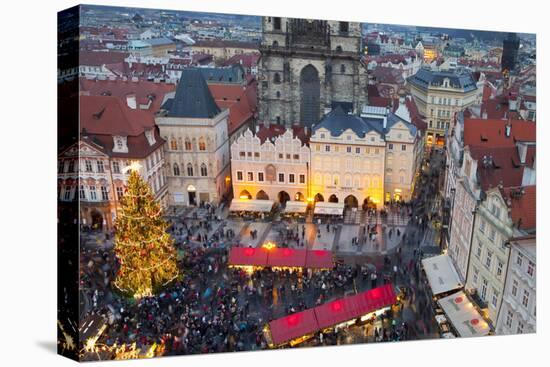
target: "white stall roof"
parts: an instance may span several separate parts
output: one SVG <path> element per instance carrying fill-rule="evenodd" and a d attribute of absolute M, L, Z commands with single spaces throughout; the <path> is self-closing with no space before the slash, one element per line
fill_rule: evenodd
<path fill-rule="evenodd" d="M 486 335 L 490 332 L 490 328 L 487 322 L 482 317 L 471 301 L 463 291 L 459 291 L 437 301 L 445 313 L 448 319 L 458 333 L 460 337 L 465 337 L 482 336 Z"/>
<path fill-rule="evenodd" d="M 437 295 L 443 293 L 463 287 L 452 261 L 448 255 L 444 254 L 431 257 L 422 260 L 422 264 L 428 279 L 433 295 Z"/>
<path fill-rule="evenodd" d="M 284 212 L 289 213 L 305 213 L 305 212 L 307 208 L 307 202 L 301 201 L 287 201 L 285 205 L 285 207 Z"/>
<path fill-rule="evenodd" d="M 344 207 L 344 203 L 322 202 L 316 202 L 315 205 L 314 214 L 336 215 L 343 215 Z"/>
<path fill-rule="evenodd" d="M 230 206 L 230 211 L 239 211 L 262 212 L 270 212 L 273 206 L 274 201 L 270 200 L 251 200 L 233 199 Z"/>

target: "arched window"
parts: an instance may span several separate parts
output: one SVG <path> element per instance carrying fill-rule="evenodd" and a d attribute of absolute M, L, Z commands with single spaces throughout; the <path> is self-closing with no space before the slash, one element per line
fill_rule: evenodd
<path fill-rule="evenodd" d="M 279 46 L 278 44 L 278 41 L 275 40 L 274 42 L 273 40 L 272 47 L 275 48 Z"/>
<path fill-rule="evenodd" d="M 193 176 L 193 167 L 191 163 L 188 163 L 187 168 L 187 175 L 189 176 Z"/>
<path fill-rule="evenodd" d="M 176 150 L 178 149 L 177 144 L 177 140 L 174 138 L 172 138 L 170 142 L 170 146 L 171 150 Z"/>
<path fill-rule="evenodd" d="M 191 141 L 189 138 L 185 138 L 185 149 L 186 151 L 190 151 L 192 150 L 192 146 Z"/>
<path fill-rule="evenodd" d="M 201 174 L 201 176 L 205 177 L 206 175 L 207 177 L 207 168 L 206 164 L 202 163 L 200 168 Z"/>
<path fill-rule="evenodd" d="M 273 82 L 277 84 L 281 83 L 280 73 L 279 75 L 279 73 L 275 73 L 273 78 Z"/>
<path fill-rule="evenodd" d="M 175 176 L 179 176 L 180 175 L 180 171 L 179 166 L 177 163 L 174 163 L 173 166 L 173 173 Z"/>
<path fill-rule="evenodd" d="M 344 64 L 341 64 L 340 67 L 340 71 L 342 74 L 346 72 L 346 68 Z"/>
<path fill-rule="evenodd" d="M 340 53 L 341 51 L 342 53 L 342 47 L 341 46 L 337 46 L 336 48 L 336 52 Z"/>
<path fill-rule="evenodd" d="M 276 93 L 276 97 L 279 98 L 280 98 L 281 93 L 279 92 L 281 91 L 277 91 Z"/>
<path fill-rule="evenodd" d="M 205 151 L 206 149 L 206 143 L 203 137 L 200 137 L 199 140 L 199 150 L 201 151 Z"/>

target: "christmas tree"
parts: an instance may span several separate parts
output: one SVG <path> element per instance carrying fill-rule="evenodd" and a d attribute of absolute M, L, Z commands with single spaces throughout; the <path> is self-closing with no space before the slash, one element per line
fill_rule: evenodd
<path fill-rule="evenodd" d="M 115 253 L 119 261 L 120 265 L 114 285 L 124 293 L 138 298 L 156 293 L 165 285 L 177 278 L 178 274 L 176 249 L 170 236 L 166 231 L 167 223 L 162 219 L 160 205 L 155 201 L 148 185 L 138 174 L 139 166 L 135 163 L 128 167 L 131 171 L 128 181 L 128 188 L 120 201 L 121 207 L 118 212 L 115 224 L 116 231 L 115 240 Z"/>

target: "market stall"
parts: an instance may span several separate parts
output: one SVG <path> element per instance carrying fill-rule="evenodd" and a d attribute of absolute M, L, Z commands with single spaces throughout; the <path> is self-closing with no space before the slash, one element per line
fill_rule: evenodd
<path fill-rule="evenodd" d="M 304 268 L 306 265 L 306 250 L 286 248 L 276 248 L 276 247 L 269 250 L 268 259 L 268 266 L 275 268 L 289 268 L 298 270 Z"/>
<path fill-rule="evenodd" d="M 264 335 L 268 343 L 271 347 L 289 344 L 292 346 L 296 345 L 312 337 L 317 330 L 319 329 L 315 313 L 313 309 L 307 309 L 307 310 L 289 315 L 269 322 L 264 331 Z"/>
<path fill-rule="evenodd" d="M 422 259 L 422 265 L 432 292 L 433 296 L 443 295 L 443 294 L 463 287 L 463 285 L 459 278 L 458 274 L 453 266 L 451 258 L 448 255 L 445 254 Z"/>
<path fill-rule="evenodd" d="M 463 291 L 459 291 L 443 298 L 439 299 L 438 303 L 441 307 L 444 313 L 446 318 L 458 335 L 456 336 L 464 337 L 483 336 L 489 334 L 491 331 L 489 324 L 484 320 L 479 310 L 474 305 L 468 297 Z"/>
<path fill-rule="evenodd" d="M 285 218 L 290 218 L 295 219 L 301 222 L 304 222 L 308 204 L 308 203 L 304 201 L 288 201 L 285 203 L 285 207 L 281 214 Z"/>
<path fill-rule="evenodd" d="M 259 267 L 263 267 L 267 266 L 268 262 L 268 250 L 262 248 L 240 247 L 233 247 L 230 249 L 228 263 L 230 267 L 246 267 L 250 268 Z"/>
<path fill-rule="evenodd" d="M 334 259 L 332 251 L 324 250 L 308 250 L 306 254 L 305 267 L 312 269 L 332 269 L 334 266 Z"/>
<path fill-rule="evenodd" d="M 237 199 L 232 199 L 229 210 L 230 214 L 240 216 L 248 219 L 261 218 L 263 219 L 267 215 L 271 213 L 274 205 L 274 201 L 270 200 L 259 200 Z"/>

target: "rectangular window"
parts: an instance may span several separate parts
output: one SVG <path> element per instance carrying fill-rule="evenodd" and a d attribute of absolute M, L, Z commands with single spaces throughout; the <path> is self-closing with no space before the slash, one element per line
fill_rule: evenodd
<path fill-rule="evenodd" d="M 283 159 L 283 154 L 281 153 L 279 153 L 278 157 L 280 158 L 278 159 Z"/>
<path fill-rule="evenodd" d="M 491 302 L 494 308 L 495 307 L 496 309 L 497 305 L 499 293 L 494 289 L 493 290 L 492 300 Z"/>
<path fill-rule="evenodd" d="M 258 152 L 254 152 L 254 157 L 256 158 L 260 158 L 260 153 Z"/>
<path fill-rule="evenodd" d="M 532 261 L 528 261 L 528 263 L 527 274 L 531 277 L 535 276 L 534 275 L 535 265 Z"/>
<path fill-rule="evenodd" d="M 348 146 L 347 148 L 346 146 L 346 151 L 347 153 L 351 153 L 352 149 L 352 147 Z"/>
<path fill-rule="evenodd" d="M 80 185 L 79 190 L 79 195 L 80 199 L 85 200 L 86 198 L 85 189 L 84 191 L 84 186 L 82 185 Z"/>
<path fill-rule="evenodd" d="M 523 333 L 524 325 L 521 321 L 518 321 L 517 332 L 517 334 L 521 334 Z"/>
<path fill-rule="evenodd" d="M 252 152 L 247 152 L 247 157 L 252 157 Z"/>
<path fill-rule="evenodd" d="M 330 145 L 325 145 L 325 150 L 326 152 L 330 152 Z"/>
<path fill-rule="evenodd" d="M 486 225 L 485 221 L 481 220 L 480 222 L 480 226 L 479 228 L 480 232 L 485 233 L 485 229 Z"/>
<path fill-rule="evenodd" d="M 482 247 L 481 243 L 478 242 L 477 250 L 476 253 L 476 257 L 480 258 L 482 251 Z"/>
<path fill-rule="evenodd" d="M 90 160 L 86 160 L 85 163 L 85 168 L 86 172 L 92 172 L 92 164 Z"/>
<path fill-rule="evenodd" d="M 298 154 L 294 154 L 293 157 L 294 160 L 299 160 L 300 159 L 300 155 Z"/>
<path fill-rule="evenodd" d="M 483 301 L 486 301 L 487 291 L 488 280 L 484 279 L 482 281 L 481 293 L 481 297 Z"/>
<path fill-rule="evenodd" d="M 291 154 L 287 153 L 286 155 L 286 159 L 289 160 L 291 159 Z"/>
<path fill-rule="evenodd" d="M 294 183 L 295 181 L 295 175 L 293 174 L 289 174 L 289 183 Z"/>
<path fill-rule="evenodd" d="M 103 162 L 102 160 L 98 160 L 97 163 L 97 172 L 103 173 L 104 171 L 104 167 Z"/>
<path fill-rule="evenodd" d="M 64 168 L 65 166 L 64 161 L 59 161 L 58 166 L 58 173 L 64 173 Z"/>
<path fill-rule="evenodd" d="M 64 196 L 64 200 L 66 201 L 70 200 L 71 194 L 70 196 L 71 192 L 71 188 L 70 186 L 66 186 L 65 189 Z"/>
<path fill-rule="evenodd" d="M 476 285 L 477 285 L 478 278 L 479 274 L 479 270 L 478 269 L 474 267 L 473 269 L 474 271 L 473 280 L 473 284 Z"/>
<path fill-rule="evenodd" d="M 90 200 L 94 201 L 97 200 L 96 186 L 89 186 L 90 196 Z"/>
<path fill-rule="evenodd" d="M 493 228 L 492 228 L 489 235 L 489 240 L 490 238 L 491 242 L 494 242 L 496 237 L 496 230 Z"/>
<path fill-rule="evenodd" d="M 361 152 L 361 148 L 360 147 L 356 147 L 355 152 L 357 153 L 355 154 L 360 154 Z"/>
<path fill-rule="evenodd" d="M 118 161 L 113 161 L 112 164 L 113 168 L 113 172 L 116 174 L 119 174 L 120 172 L 120 165 Z"/>
<path fill-rule="evenodd" d="M 68 172 L 70 173 L 74 172 L 74 160 L 70 160 L 68 166 Z"/>
<path fill-rule="evenodd" d="M 237 171 L 237 181 L 243 181 L 243 172 L 241 171 Z"/>
<path fill-rule="evenodd" d="M 299 177 L 299 183 L 301 184 L 305 184 L 305 176 L 304 174 L 300 174 Z"/>
<path fill-rule="evenodd" d="M 492 258 L 493 253 L 491 251 L 487 251 L 486 259 L 485 264 L 486 267 L 490 269 Z"/>
<path fill-rule="evenodd" d="M 406 145 L 402 145 L 401 149 L 402 147 L 402 151 L 406 151 Z"/>
<path fill-rule="evenodd" d="M 246 155 L 246 153 L 244 151 L 240 151 L 239 154 L 240 157 L 245 157 Z"/>
<path fill-rule="evenodd" d="M 512 296 L 517 297 L 518 284 L 517 280 L 514 279 L 512 285 L 511 292 Z"/>
<path fill-rule="evenodd" d="M 518 254 L 516 260 L 516 264 L 521 267 L 522 266 L 523 258 L 523 254 L 519 253 Z"/>
<path fill-rule="evenodd" d="M 388 146 L 389 151 L 390 150 L 393 150 L 393 144 L 390 143 Z"/>
<path fill-rule="evenodd" d="M 102 199 L 103 201 L 107 201 L 109 200 L 108 195 L 107 187 L 105 186 L 101 186 L 101 193 Z"/>
<path fill-rule="evenodd" d="M 530 295 L 528 291 L 526 290 L 524 290 L 523 298 L 522 300 L 522 304 L 524 307 L 528 307 L 529 297 Z"/>
<path fill-rule="evenodd" d="M 503 265 L 502 261 L 498 260 L 497 267 L 497 276 L 501 277 L 503 270 Z"/>
<path fill-rule="evenodd" d="M 116 191 L 118 200 L 121 200 L 123 196 L 123 188 L 121 187 L 116 187 Z"/>
<path fill-rule="evenodd" d="M 254 178 L 253 172 L 247 172 L 247 180 L 251 182 L 252 180 L 253 182 Z"/>
<path fill-rule="evenodd" d="M 278 180 L 280 183 L 284 183 L 284 173 L 279 173 L 278 176 Z"/>
<path fill-rule="evenodd" d="M 506 320 L 506 325 L 509 329 L 510 328 L 512 327 L 513 317 L 514 316 L 512 311 L 508 310 Z"/>
<path fill-rule="evenodd" d="M 263 182 L 264 180 L 264 173 L 262 172 L 258 172 L 258 180 L 259 182 Z"/>

